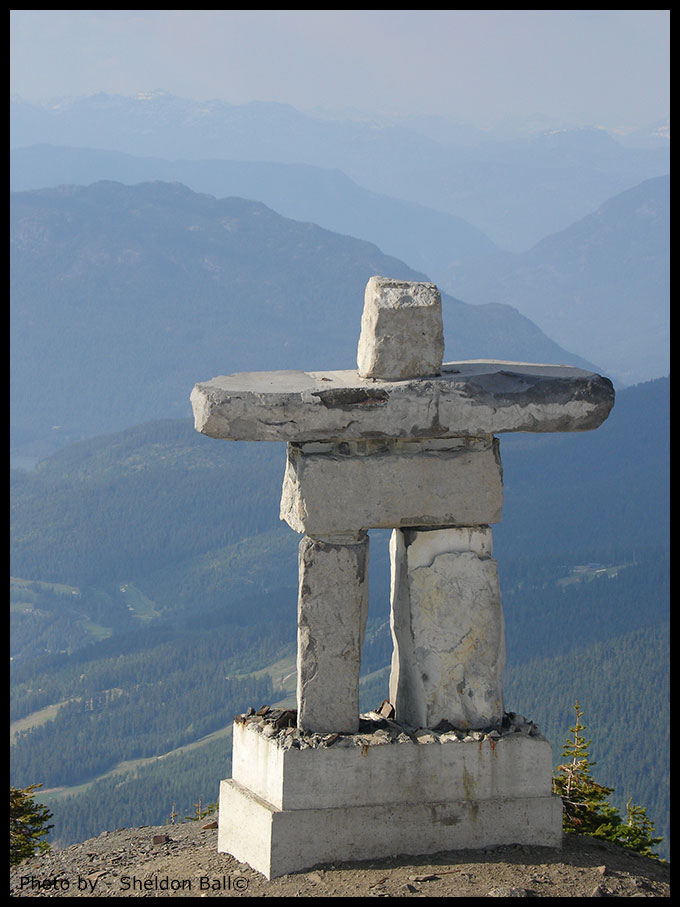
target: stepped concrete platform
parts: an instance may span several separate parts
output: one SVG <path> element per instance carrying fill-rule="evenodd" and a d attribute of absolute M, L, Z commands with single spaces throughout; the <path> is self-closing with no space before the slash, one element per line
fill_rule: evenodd
<path fill-rule="evenodd" d="M 270 878 L 325 863 L 369 859 L 398 854 L 426 854 L 449 850 L 490 848 L 509 843 L 561 847 L 562 809 L 561 799 L 551 794 L 552 750 L 549 742 L 533 729 L 513 727 L 501 733 L 440 732 L 410 729 L 408 733 L 394 722 L 377 722 L 377 730 L 351 735 L 301 735 L 294 727 L 271 735 L 272 725 L 234 722 L 233 777 L 220 783 L 218 851 L 228 853 Z"/>

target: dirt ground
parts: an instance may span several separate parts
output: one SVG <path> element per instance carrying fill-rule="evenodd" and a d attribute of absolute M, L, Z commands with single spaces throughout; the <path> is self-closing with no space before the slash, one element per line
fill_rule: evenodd
<path fill-rule="evenodd" d="M 561 850 L 513 845 L 485 851 L 448 852 L 424 857 L 395 857 L 358 863 L 324 865 L 268 881 L 262 875 L 230 856 L 217 853 L 217 830 L 195 821 L 178 825 L 117 830 L 62 850 L 56 850 L 28 860 L 10 871 L 10 896 L 17 897 L 512 897 L 670 897 L 670 865 L 592 838 L 568 835 Z"/>

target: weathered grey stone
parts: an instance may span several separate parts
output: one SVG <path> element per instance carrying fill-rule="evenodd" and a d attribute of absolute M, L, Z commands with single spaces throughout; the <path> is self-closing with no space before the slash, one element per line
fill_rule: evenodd
<path fill-rule="evenodd" d="M 397 720 L 424 727 L 433 727 L 446 720 L 458 728 L 482 728 L 501 723 L 503 716 L 503 694 L 502 679 L 505 662 L 505 636 L 496 564 L 491 555 L 491 529 L 394 530 L 390 550 L 392 566 L 392 631 L 394 646 L 389 698 L 395 707 Z"/>
<path fill-rule="evenodd" d="M 444 350 L 441 297 L 436 285 L 429 283 L 403 281 L 376 276 L 367 281 L 357 358 L 358 372 L 361 377 L 395 380 L 440 374 Z"/>
<path fill-rule="evenodd" d="M 405 526 L 471 526 L 498 522 L 501 518 L 503 497 L 501 464 L 497 441 L 491 437 L 482 438 L 421 441 L 367 441 L 289 445 L 282 495 L 280 516 L 295 530 L 312 536 L 374 528 L 389 528 Z"/>
<path fill-rule="evenodd" d="M 359 728 L 359 673 L 368 607 L 368 570 L 369 540 L 365 532 L 357 536 L 337 536 L 332 539 L 302 538 L 299 548 L 298 651 L 297 661 L 298 671 L 297 695 L 298 705 L 298 728 L 318 733 L 354 733 Z"/>
<path fill-rule="evenodd" d="M 576 368 L 495 361 L 474 361 L 445 363 L 441 376 L 392 382 L 360 378 L 356 371 L 314 372 L 287 371 L 238 374 L 218 377 L 195 386 L 191 396 L 196 430 L 211 437 L 232 440 L 254 440 L 298 442 L 340 440 L 473 437 L 519 431 L 536 432 L 583 431 L 597 428 L 606 418 L 614 402 L 614 390 L 609 379 Z"/>

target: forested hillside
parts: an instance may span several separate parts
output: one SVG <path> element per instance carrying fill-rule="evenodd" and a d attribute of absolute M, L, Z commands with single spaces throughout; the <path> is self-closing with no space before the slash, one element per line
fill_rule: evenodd
<path fill-rule="evenodd" d="M 179 160 L 127 154 L 103 149 L 63 147 L 43 144 L 12 149 L 10 156 L 11 191 L 24 191 L 62 185 L 87 185 L 104 180 L 133 185 L 150 181 L 179 182 L 196 192 L 208 193 L 218 198 L 234 197 L 256 199 L 286 218 L 313 223 L 325 229 L 374 243 L 387 255 L 395 256 L 437 282 L 452 260 L 470 262 L 500 250 L 480 230 L 461 218 L 437 209 L 375 192 L 361 186 L 340 170 L 300 163 L 225 159 Z"/>
<path fill-rule="evenodd" d="M 289 696 L 295 640 L 298 536 L 277 519 L 284 459 L 282 444 L 226 444 L 198 436 L 189 420 L 167 420 L 76 444 L 46 459 L 35 471 L 13 473 L 12 577 L 13 728 L 12 773 L 17 783 L 45 782 L 55 817 L 55 836 L 68 841 L 119 825 L 166 821 L 174 802 L 185 815 L 199 799 L 215 800 L 217 782 L 228 774 L 230 718 L 246 707 Z M 557 759 L 576 698 L 582 703 L 604 782 L 649 807 L 658 829 L 667 837 L 668 631 L 668 378 L 622 390 L 608 421 L 597 432 L 565 436 L 500 436 L 506 491 L 503 521 L 493 530 L 507 625 L 508 655 L 506 707 L 527 714 L 547 730 Z M 374 533 L 371 552 L 371 608 L 364 657 L 363 708 L 375 707 L 385 697 L 389 659 L 387 533 Z"/>

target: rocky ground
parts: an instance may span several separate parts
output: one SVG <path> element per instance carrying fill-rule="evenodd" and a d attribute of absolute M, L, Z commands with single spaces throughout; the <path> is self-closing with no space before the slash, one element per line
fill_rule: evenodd
<path fill-rule="evenodd" d="M 397 857 L 352 864 L 329 864 L 267 881 L 262 875 L 228 855 L 217 853 L 217 829 L 208 820 L 160 827 L 147 827 L 106 832 L 85 842 L 34 857 L 13 868 L 10 875 L 10 896 L 17 897 L 406 897 L 670 897 L 670 865 L 592 838 L 568 835 L 560 851 L 537 847 L 509 846 L 487 851 L 450 852 L 422 857 Z"/>

